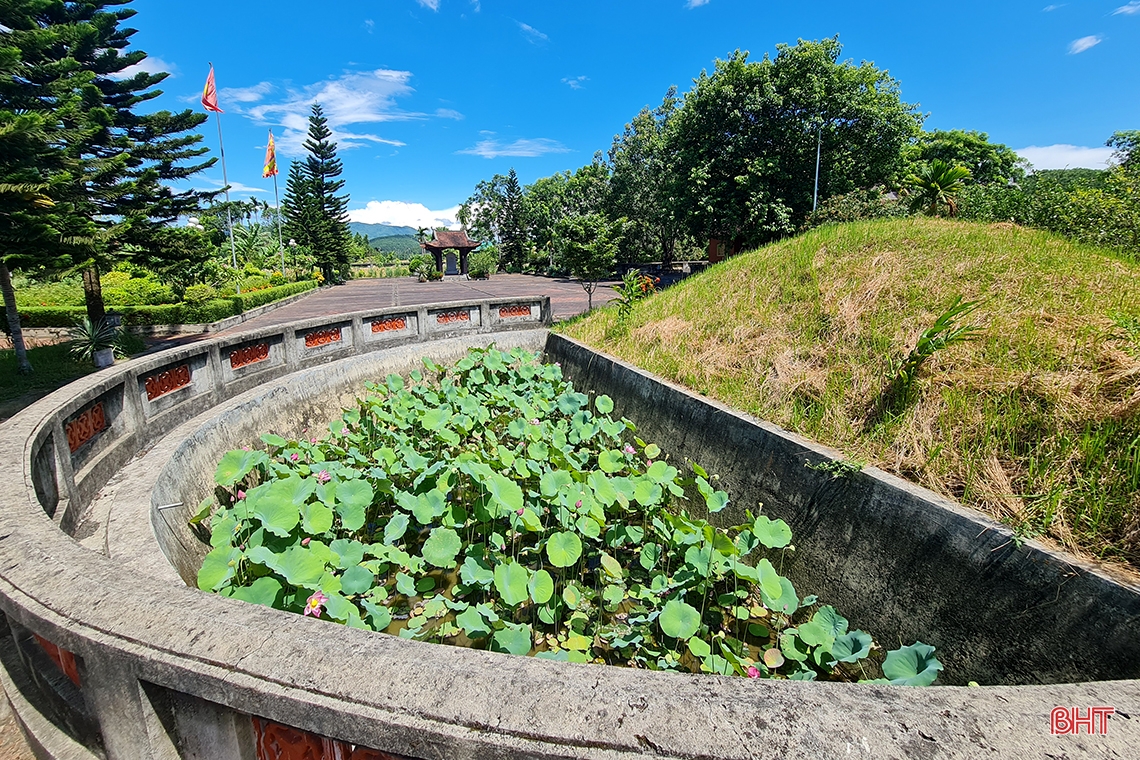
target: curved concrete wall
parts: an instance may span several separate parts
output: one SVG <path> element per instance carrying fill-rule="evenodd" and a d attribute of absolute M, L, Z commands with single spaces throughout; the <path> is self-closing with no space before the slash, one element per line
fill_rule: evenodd
<path fill-rule="evenodd" d="M 550 313 L 541 303 L 531 321 L 494 325 L 497 302 L 421 308 L 389 342 L 372 344 L 368 324 L 393 325 L 382 312 L 330 318 L 217 340 L 143 359 L 76 383 L 27 409 L 0 430 L 0 453 L 20 466 L 21 486 L 0 492 L 0 604 L 13 632 L 0 643 L 7 688 L 42 757 L 173 758 L 261 758 L 267 735 L 293 737 L 329 757 L 378 758 L 377 750 L 409 758 L 553 758 L 954 757 L 1039 752 L 1047 744 L 1057 756 L 1127 754 L 1137 738 L 1138 693 L 1135 681 L 1012 687 L 908 689 L 862 685 L 781 682 L 657 673 L 567 664 L 405 641 L 230 600 L 186 587 L 162 558 L 161 545 L 178 557 L 181 518 L 160 516 L 183 496 L 176 484 L 214 467 L 207 453 L 246 441 L 286 410 L 279 429 L 306 424 L 363 373 L 407 365 L 417 353 L 444 356 L 472 342 L 537 344 L 543 333 L 481 333 L 496 328 L 540 326 Z M 1117 706 L 1106 736 L 1049 736 L 1049 712 L 1056 706 Z M 295 404 L 316 387 L 322 398 L 307 412 Z M 392 347 L 437 338 L 431 345 Z M 450 319 L 466 306 L 467 320 Z"/>

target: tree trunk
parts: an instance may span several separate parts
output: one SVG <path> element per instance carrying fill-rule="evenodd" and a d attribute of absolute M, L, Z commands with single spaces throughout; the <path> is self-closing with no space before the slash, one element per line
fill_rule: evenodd
<path fill-rule="evenodd" d="M 33 367 L 28 360 L 17 308 L 14 290 L 12 285 L 9 271 L 5 263 L 0 260 L 0 291 L 2 291 L 9 329 L 17 361 L 18 370 L 20 374 L 29 374 L 33 373 Z"/>
<path fill-rule="evenodd" d="M 101 289 L 100 277 L 97 264 L 93 263 L 83 271 L 82 278 L 87 315 L 93 326 L 97 325 L 105 319 L 106 314 Z"/>

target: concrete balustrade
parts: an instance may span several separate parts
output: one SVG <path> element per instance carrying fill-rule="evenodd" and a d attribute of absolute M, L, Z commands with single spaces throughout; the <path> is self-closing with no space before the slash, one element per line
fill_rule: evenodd
<path fill-rule="evenodd" d="M 351 758 L 557 758 L 952 757 L 1029 755 L 1129 757 L 1140 729 L 1140 630 L 1140 597 L 1134 588 L 1042 546 L 1005 549 L 1008 530 L 870 467 L 845 485 L 801 465 L 836 455 L 545 331 L 551 315 L 547 299 L 500 299 L 357 312 L 238 334 L 161 352 L 85 378 L 36 403 L 0 428 L 0 452 L 20 475 L 0 496 L 0 605 L 7 622 L 0 645 L 3 684 L 39 758 L 247 760 L 301 756 Z M 186 528 L 222 451 L 254 442 L 267 429 L 290 436 L 325 425 L 368 379 L 411 370 L 425 355 L 444 362 L 491 342 L 546 351 L 581 389 L 611 394 L 622 411 L 677 458 L 689 456 L 721 472 L 739 510 L 759 501 L 791 523 L 800 549 L 785 571 L 806 591 L 818 592 L 891 648 L 885 632 L 938 644 L 953 684 L 977 673 L 994 686 L 913 688 L 749 680 L 558 663 L 402 640 L 227 599 L 189 587 L 203 550 Z M 1056 706 L 1115 706 L 1106 735 L 1053 736 L 1049 717 Z M 1029 684 L 1035 673 L 1055 684 Z"/>

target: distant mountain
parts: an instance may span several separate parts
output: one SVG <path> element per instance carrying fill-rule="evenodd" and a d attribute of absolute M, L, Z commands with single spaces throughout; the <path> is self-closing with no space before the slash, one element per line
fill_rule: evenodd
<path fill-rule="evenodd" d="M 406 259 L 413 255 L 421 253 L 420 245 L 413 235 L 385 235 L 369 239 L 371 246 L 377 250 L 393 252 L 402 259 Z"/>
<path fill-rule="evenodd" d="M 412 227 L 390 225 L 388 224 L 373 224 L 357 222 L 349 222 L 350 231 L 354 234 L 362 233 L 371 240 L 380 237 L 412 235 L 416 235 L 417 229 Z"/>

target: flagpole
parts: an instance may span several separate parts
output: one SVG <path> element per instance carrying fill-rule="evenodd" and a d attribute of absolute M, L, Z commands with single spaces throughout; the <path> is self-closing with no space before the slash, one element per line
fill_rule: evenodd
<path fill-rule="evenodd" d="M 223 176 L 224 189 L 227 207 L 227 220 L 231 252 L 231 256 L 232 266 L 236 273 L 237 268 L 236 255 L 236 250 L 233 233 L 232 214 L 232 209 L 230 202 L 229 188 L 220 118 L 220 114 L 215 112 L 217 123 L 219 138 L 219 144 Z M 235 280 L 236 291 L 240 296 L 241 290 L 240 277 Z"/>
<path fill-rule="evenodd" d="M 277 172 L 274 172 L 273 176 L 274 184 L 278 233 L 279 237 L 279 246 L 281 261 L 281 270 L 282 276 L 285 276 L 285 262 L 281 220 L 282 212 L 280 204 L 278 189 Z"/>

